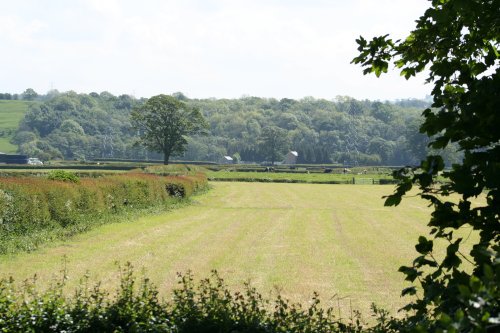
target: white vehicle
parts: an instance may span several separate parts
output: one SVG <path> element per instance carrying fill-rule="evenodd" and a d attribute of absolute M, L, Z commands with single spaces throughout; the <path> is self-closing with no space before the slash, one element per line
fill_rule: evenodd
<path fill-rule="evenodd" d="M 30 165 L 43 165 L 43 162 L 41 161 L 37 158 L 28 158 L 28 160 L 27 164 Z"/>

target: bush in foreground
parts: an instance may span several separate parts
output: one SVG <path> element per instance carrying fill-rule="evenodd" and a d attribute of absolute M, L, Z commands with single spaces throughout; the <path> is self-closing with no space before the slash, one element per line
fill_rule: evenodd
<path fill-rule="evenodd" d="M 372 306 L 372 323 L 368 324 L 361 321 L 361 315 L 356 312 L 347 320 L 335 317 L 336 309 L 322 306 L 319 296 L 315 293 L 307 306 L 290 302 L 278 294 L 274 300 L 265 299 L 254 287 L 247 283 L 242 291 L 232 292 L 215 270 L 210 277 L 195 283 L 192 273 L 178 274 L 178 287 L 172 291 L 168 300 L 160 299 L 157 288 L 145 277 L 137 278 L 131 265 L 127 265 L 119 270 L 121 283 L 112 295 L 101 289 L 99 284 L 89 286 L 88 275 L 84 277 L 71 298 L 65 288 L 66 272 L 43 292 L 37 289 L 36 279 L 18 285 L 11 279 L 0 279 L 0 332 L 172 332 L 179 333 L 190 332 L 221 333 L 252 332 L 263 333 L 286 332 L 326 332 L 370 333 L 395 332 L 497 332 L 495 325 L 483 325 L 487 308 L 498 299 L 498 285 L 492 281 L 486 282 L 480 279 L 470 280 L 470 287 L 461 291 L 464 306 L 469 309 L 466 314 L 458 311 L 453 318 L 441 316 L 438 327 L 431 328 L 430 322 L 421 322 L 420 329 L 414 326 L 411 318 L 395 318 L 376 306 Z M 471 323 L 471 319 L 477 325 L 465 327 L 456 323 Z"/>
<path fill-rule="evenodd" d="M 345 322 L 334 317 L 334 308 L 322 308 L 318 295 L 314 295 L 309 305 L 305 307 L 292 303 L 278 295 L 273 302 L 266 299 L 247 283 L 242 292 L 231 292 L 221 277 L 214 271 L 211 277 L 195 283 L 191 274 L 179 275 L 179 285 L 173 292 L 170 301 L 160 300 L 155 286 L 146 278 L 139 280 L 134 276 L 131 265 L 129 264 L 120 270 L 121 282 L 112 298 L 98 286 L 89 287 L 86 277 L 72 298 L 64 296 L 64 279 L 55 282 L 50 289 L 42 293 L 38 292 L 35 284 L 25 283 L 21 288 L 16 288 L 12 280 L 0 280 L 0 331 L 51 332 L 192 332 L 351 332 L 396 332 L 398 321 L 387 317 L 387 313 L 374 307 L 376 323 L 369 327 L 362 324 L 357 316 Z"/>

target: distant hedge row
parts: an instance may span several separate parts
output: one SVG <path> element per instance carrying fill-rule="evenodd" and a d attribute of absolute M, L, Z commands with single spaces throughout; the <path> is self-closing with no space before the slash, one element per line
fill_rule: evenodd
<path fill-rule="evenodd" d="M 117 162 L 150 163 L 162 164 L 165 162 L 162 160 L 156 160 L 136 159 L 132 159 L 110 158 L 94 158 L 93 161 L 104 162 Z M 179 165 L 177 164 L 184 165 L 188 164 L 191 165 L 217 165 L 217 163 L 208 161 L 169 161 L 170 166 L 172 164 Z"/>
<path fill-rule="evenodd" d="M 202 174 L 163 177 L 150 174 L 130 173 L 94 178 L 82 178 L 77 183 L 54 180 L 38 177 L 17 177 L 0 179 L 0 244 L 0 253 L 13 252 L 12 244 L 16 243 L 15 248 L 31 249 L 44 240 L 39 235 L 55 230 L 72 233 L 80 232 L 89 228 L 98 220 L 117 213 L 132 209 L 145 208 L 173 203 L 180 197 L 188 197 L 197 191 L 207 186 L 207 178 Z M 15 243 L 19 239 L 25 239 L 25 243 L 21 242 Z"/>
<path fill-rule="evenodd" d="M 248 178 L 244 177 L 234 178 L 229 178 L 209 177 L 210 181 L 233 182 L 250 182 L 273 183 L 303 183 L 326 184 L 352 184 L 351 180 L 342 181 L 344 180 L 321 181 L 311 181 L 296 179 L 282 179 L 260 178 Z"/>
<path fill-rule="evenodd" d="M 295 183 L 318 184 L 357 184 L 355 178 L 351 178 L 343 180 L 328 180 L 322 181 L 314 180 L 290 179 L 284 179 L 262 178 L 258 178 L 238 177 L 232 178 L 214 177 L 210 177 L 207 179 L 211 181 L 232 182 L 251 182 L 274 183 Z M 398 180 L 392 179 L 375 179 L 372 184 L 378 184 L 382 185 L 389 184 L 396 184 Z"/>
<path fill-rule="evenodd" d="M 392 165 L 370 166 L 368 165 L 352 166 L 336 164 L 296 164 L 292 165 L 282 164 L 271 165 L 251 164 L 213 164 L 207 163 L 207 168 L 214 171 L 232 169 L 240 171 L 248 170 L 253 171 L 262 170 L 267 168 L 271 168 L 282 171 L 287 170 L 297 170 L 301 169 L 305 170 L 322 172 L 326 169 L 330 169 L 342 173 L 345 167 L 352 172 L 361 172 L 366 170 L 369 173 L 389 173 L 393 170 L 400 170 L 403 166 Z"/>

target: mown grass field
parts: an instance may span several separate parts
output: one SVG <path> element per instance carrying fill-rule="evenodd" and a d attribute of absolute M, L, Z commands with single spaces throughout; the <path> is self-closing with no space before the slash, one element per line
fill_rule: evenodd
<path fill-rule="evenodd" d="M 0 152 L 9 153 L 13 153 L 17 150 L 17 146 L 10 143 L 10 141 L 15 131 L 18 127 L 19 123 L 24 116 L 24 114 L 28 111 L 29 103 L 33 103 L 31 102 L 16 100 L 0 100 Z"/>
<path fill-rule="evenodd" d="M 116 262 L 124 263 L 129 261 L 139 270 L 144 268 L 163 293 L 175 286 L 176 272 L 193 271 L 196 278 L 208 277 L 211 269 L 217 269 L 232 287 L 240 287 L 248 280 L 266 296 L 272 296 L 277 287 L 287 298 L 306 303 L 314 291 L 318 291 L 325 302 L 330 305 L 342 304 L 342 317 L 347 316 L 350 308 L 359 309 L 368 317 L 370 303 L 375 302 L 394 312 L 406 301 L 398 297 L 404 285 L 403 276 L 396 271 L 400 265 L 409 263 L 415 256 L 414 246 L 419 234 L 425 234 L 430 209 L 416 198 L 409 198 L 396 208 L 384 207 L 381 197 L 392 191 L 392 186 L 362 185 L 331 185 L 217 182 L 209 193 L 196 197 L 194 205 L 158 215 L 143 217 L 136 221 L 106 225 L 75 237 L 70 241 L 57 243 L 34 252 L 0 257 L 0 275 L 4 277 L 12 275 L 18 282 L 35 275 L 41 284 L 48 284 L 65 266 L 69 275 L 69 286 L 73 285 L 88 271 L 92 281 L 101 280 L 106 287 L 116 286 L 118 275 Z"/>

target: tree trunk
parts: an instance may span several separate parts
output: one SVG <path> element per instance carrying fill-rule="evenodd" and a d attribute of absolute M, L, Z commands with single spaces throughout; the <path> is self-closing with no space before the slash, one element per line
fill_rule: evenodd
<path fill-rule="evenodd" d="M 170 164 L 169 163 L 170 152 L 168 151 L 164 151 L 164 160 L 163 164 L 166 165 Z"/>

